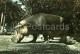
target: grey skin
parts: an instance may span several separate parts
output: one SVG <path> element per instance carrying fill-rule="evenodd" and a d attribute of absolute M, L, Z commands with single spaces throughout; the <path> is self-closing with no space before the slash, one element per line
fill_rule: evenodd
<path fill-rule="evenodd" d="M 52 15 L 52 14 L 39 13 L 39 14 L 35 14 L 35 15 L 33 15 L 27 18 L 26 18 L 19 22 L 19 24 L 17 26 L 15 26 L 15 33 L 14 36 L 11 39 L 13 42 L 17 42 L 17 43 L 20 42 L 24 38 L 24 36 L 31 34 L 33 35 L 33 39 L 32 42 L 36 42 L 37 37 L 39 34 L 43 34 L 44 38 L 45 41 L 47 41 L 48 40 L 48 37 L 47 37 L 49 35 L 49 36 L 52 36 L 55 35 L 55 36 L 60 36 L 61 37 L 62 42 L 65 42 L 66 41 L 66 30 L 64 29 L 64 30 L 61 30 L 61 29 L 55 29 L 54 31 L 53 29 L 43 29 L 46 28 L 45 26 L 47 25 L 53 25 L 54 24 L 54 25 L 59 25 L 64 23 L 64 18 L 60 16 L 57 15 Z M 38 29 L 35 29 L 37 27 Z M 34 25 L 36 25 L 34 26 Z M 33 28 L 33 27 L 35 27 Z M 64 24 L 65 25 L 65 24 Z M 44 27 L 44 28 L 43 28 Z M 47 28 L 48 28 L 48 27 Z M 51 28 L 51 27 L 50 28 Z"/>

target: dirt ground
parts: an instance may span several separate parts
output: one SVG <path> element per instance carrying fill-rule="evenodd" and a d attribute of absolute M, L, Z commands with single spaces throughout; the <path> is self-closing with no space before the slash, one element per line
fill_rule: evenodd
<path fill-rule="evenodd" d="M 33 38 L 27 37 L 25 37 L 22 41 L 21 43 L 13 43 L 11 40 L 11 35 L 0 35 L 0 54 L 80 54 L 80 43 L 76 42 L 76 43 L 71 45 L 67 45 L 63 43 L 43 43 L 43 40 L 40 40 L 39 37 L 37 41 L 40 41 L 36 43 L 28 43 L 28 41 L 29 41 Z"/>

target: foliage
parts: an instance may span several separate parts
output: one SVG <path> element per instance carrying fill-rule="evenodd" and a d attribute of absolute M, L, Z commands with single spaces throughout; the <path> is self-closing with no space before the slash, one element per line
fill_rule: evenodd
<path fill-rule="evenodd" d="M 39 13 L 45 13 L 59 15 L 64 17 L 65 18 L 67 19 L 65 20 L 72 20 L 70 19 L 74 17 L 71 16 L 75 16 L 77 12 L 80 12 L 80 1 L 78 0 L 19 0 L 23 3 L 20 5 L 16 3 L 18 2 L 13 3 L 11 0 L 0 0 L 0 18 L 1 16 L 2 11 L 3 12 L 5 16 L 6 20 L 5 22 L 9 25 L 7 26 L 11 26 L 11 23 L 15 23 L 14 24 L 19 21 L 23 19 L 24 18 L 25 18 L 30 15 L 33 15 Z M 21 9 L 21 5 L 23 5 L 24 5 L 26 10 L 25 11 Z"/>
<path fill-rule="evenodd" d="M 27 5 L 25 6 L 28 7 L 32 9 L 32 14 L 36 14 L 41 12 L 42 13 L 56 14 L 57 15 L 66 16 L 66 13 L 68 15 L 73 14 L 74 9 L 75 11 L 76 6 L 79 7 L 79 1 L 77 0 L 20 0 L 24 3 L 23 4 Z"/>

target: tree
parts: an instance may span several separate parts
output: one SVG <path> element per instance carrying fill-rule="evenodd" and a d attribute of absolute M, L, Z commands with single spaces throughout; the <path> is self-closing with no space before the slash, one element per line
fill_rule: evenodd
<path fill-rule="evenodd" d="M 12 3 L 12 1 L 10 0 L 0 0 L 0 6 L 1 4 L 0 9 L 1 18 L 0 21 L 1 23 L 0 24 L 2 32 L 4 32 L 5 23 L 7 25 L 6 29 L 7 28 L 7 30 L 10 30 L 8 28 L 11 28 L 12 26 L 12 22 L 14 24 L 21 20 L 21 18 L 23 15 L 22 14 L 24 13 L 22 9 L 20 8 L 22 7 L 18 7 L 20 6 L 16 3 Z"/>

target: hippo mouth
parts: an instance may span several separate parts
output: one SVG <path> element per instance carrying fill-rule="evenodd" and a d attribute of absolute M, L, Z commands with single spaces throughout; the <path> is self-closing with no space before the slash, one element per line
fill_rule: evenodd
<path fill-rule="evenodd" d="M 24 37 L 21 33 L 16 33 L 12 36 L 11 41 L 15 43 L 20 43 L 21 41 Z"/>

